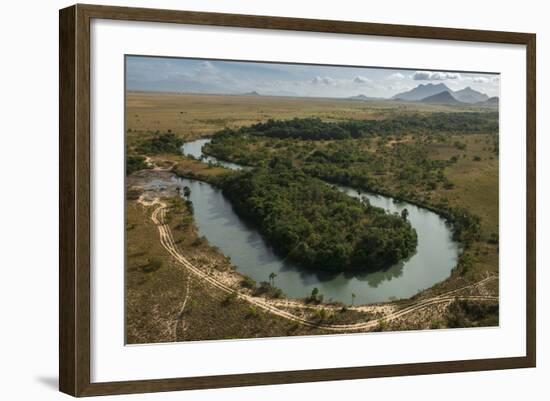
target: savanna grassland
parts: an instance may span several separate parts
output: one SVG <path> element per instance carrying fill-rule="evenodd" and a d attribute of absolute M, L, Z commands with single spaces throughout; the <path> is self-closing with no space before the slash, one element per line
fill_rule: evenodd
<path fill-rule="evenodd" d="M 371 102 L 367 103 L 359 101 L 317 98 L 273 97 L 265 96 L 223 95 L 212 95 L 144 92 L 126 92 L 126 115 L 127 141 L 132 142 L 134 138 L 156 132 L 172 132 L 187 140 L 208 136 L 225 128 L 237 128 L 272 119 L 288 119 L 306 117 L 318 117 L 325 121 L 341 121 L 357 119 L 381 119 L 391 115 L 409 111 L 419 112 L 452 111 L 449 107 L 429 104 L 418 104 L 391 102 Z"/>
<path fill-rule="evenodd" d="M 126 230 L 127 236 L 126 299 L 126 342 L 131 344 L 199 340 L 246 338 L 291 335 L 324 334 L 324 330 L 303 326 L 279 316 L 275 316 L 238 299 L 195 277 L 180 266 L 159 243 L 157 226 L 149 219 L 154 207 L 145 207 L 133 200 L 127 200 Z M 212 272 L 222 272 L 233 269 L 227 258 L 210 246 L 206 240 L 198 235 L 189 208 L 178 198 L 170 198 L 167 222 L 175 236 L 175 241 L 184 254 L 193 262 Z M 242 277 L 236 284 L 246 289 L 246 283 Z M 342 312 L 337 315 L 345 316 L 354 312 Z M 261 296 L 269 297 L 268 293 Z"/>
<path fill-rule="evenodd" d="M 333 325 L 342 325 L 342 332 L 423 329 L 498 325 L 498 301 L 487 302 L 482 299 L 498 297 L 498 120 L 493 109 L 470 106 L 455 107 L 401 102 L 379 102 L 251 96 L 198 95 L 128 92 L 126 101 L 127 191 L 126 236 L 126 322 L 128 343 L 168 342 L 172 341 L 261 337 L 334 333 Z M 193 206 L 172 189 L 148 193 L 144 181 L 171 174 L 210 182 L 225 190 L 236 184 L 244 188 L 254 183 L 260 193 L 278 193 L 270 178 L 282 165 L 292 170 L 285 175 L 302 174 L 312 192 L 321 191 L 310 180 L 319 180 L 392 196 L 430 209 L 447 218 L 452 225 L 455 239 L 463 245 L 463 253 L 448 279 L 410 298 L 382 304 L 358 306 L 324 302 L 316 293 L 303 300 L 289 300 L 270 282 L 257 283 L 239 273 L 228 258 L 199 235 L 193 219 Z M 262 172 L 264 179 L 236 175 L 229 170 L 181 155 L 179 149 L 184 141 L 202 137 L 214 137 L 204 151 L 221 159 L 255 167 Z M 254 125 L 293 120 L 319 125 L 314 132 L 336 132 L 333 137 L 289 135 L 267 135 Z M 424 122 L 410 129 L 410 122 L 389 126 L 384 122 L 404 117 Z M 284 244 L 287 227 L 279 226 L 277 237 Z M 172 238 L 159 242 L 159 236 L 167 228 Z M 292 204 L 280 203 L 281 210 L 292 210 Z M 341 135 L 343 129 L 363 134 Z M 152 220 L 160 205 L 162 216 Z M 243 196 L 234 198 L 235 203 L 246 200 Z M 265 219 L 264 214 L 250 217 Z M 301 126 L 299 132 L 310 132 Z M 273 313 L 271 307 L 283 313 Z"/>

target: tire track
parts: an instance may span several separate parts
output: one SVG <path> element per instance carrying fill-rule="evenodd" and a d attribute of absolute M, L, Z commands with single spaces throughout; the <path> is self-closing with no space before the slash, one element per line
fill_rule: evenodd
<path fill-rule="evenodd" d="M 368 330 L 378 327 L 381 321 L 388 322 L 424 308 L 441 303 L 449 303 L 456 300 L 498 301 L 498 297 L 493 296 L 457 295 L 453 294 L 482 285 L 497 278 L 491 275 L 473 284 L 450 291 L 431 298 L 420 300 L 400 310 L 390 313 L 379 319 L 350 324 L 330 324 L 313 321 L 276 307 L 277 302 L 270 302 L 265 299 L 251 296 L 242 293 L 212 276 L 195 266 L 184 257 L 175 242 L 170 228 L 164 223 L 166 214 L 167 204 L 156 198 L 151 201 L 145 201 L 141 196 L 138 202 L 147 207 L 158 205 L 151 214 L 151 219 L 158 229 L 161 244 L 178 263 L 200 279 L 227 294 L 235 294 L 237 298 L 249 303 L 267 312 L 308 327 L 337 332 Z M 366 311 L 366 307 L 357 307 L 349 309 L 359 311 Z M 182 307 L 182 312 L 185 307 L 189 290 L 188 291 Z"/>
<path fill-rule="evenodd" d="M 190 296 L 190 288 L 191 278 L 188 273 L 187 280 L 186 291 L 183 303 L 177 315 L 175 320 L 174 331 L 174 341 L 178 341 L 184 333 L 187 327 L 184 317 L 185 309 Z"/>

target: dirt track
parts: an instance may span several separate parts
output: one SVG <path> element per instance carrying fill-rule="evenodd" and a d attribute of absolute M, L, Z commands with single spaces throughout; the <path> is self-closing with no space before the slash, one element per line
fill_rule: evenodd
<path fill-rule="evenodd" d="M 382 318 L 351 324 L 330 324 L 309 320 L 280 308 L 278 305 L 288 305 L 289 303 L 257 297 L 242 293 L 194 265 L 182 255 L 174 241 L 170 227 L 164 223 L 167 205 L 157 198 L 149 202 L 140 197 L 139 202 L 145 206 L 150 207 L 158 205 L 152 212 L 151 219 L 158 229 L 162 246 L 170 253 L 177 263 L 201 280 L 228 294 L 235 294 L 240 299 L 265 311 L 306 326 L 335 332 L 358 331 L 369 331 L 379 326 L 381 320 L 388 322 L 427 307 L 442 303 L 449 303 L 456 300 L 491 301 L 498 301 L 498 297 L 492 296 L 470 295 L 460 295 L 459 293 L 465 290 L 482 285 L 497 278 L 494 276 L 490 276 L 473 284 L 426 299 L 420 300 L 400 310 L 396 310 L 388 313 Z M 349 309 L 360 311 L 372 310 L 372 307 L 358 306 Z"/>

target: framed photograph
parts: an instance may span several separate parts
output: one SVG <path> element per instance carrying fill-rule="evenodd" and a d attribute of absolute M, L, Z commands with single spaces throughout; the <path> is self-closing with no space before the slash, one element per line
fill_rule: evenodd
<path fill-rule="evenodd" d="M 76 5 L 60 11 L 60 390 L 74 396 L 84 396 L 534 367 L 536 359 L 535 270 L 535 34 L 85 5 Z"/>

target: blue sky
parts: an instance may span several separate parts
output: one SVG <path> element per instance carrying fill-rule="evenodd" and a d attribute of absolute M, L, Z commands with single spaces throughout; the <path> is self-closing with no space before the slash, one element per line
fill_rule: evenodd
<path fill-rule="evenodd" d="M 443 83 L 453 90 L 458 90 L 469 86 L 490 96 L 499 96 L 499 74 L 476 74 L 460 72 L 402 70 L 398 69 L 285 64 L 172 58 L 136 56 L 127 56 L 126 65 L 126 81 L 128 90 L 160 91 L 198 93 L 237 94 L 255 91 L 263 95 L 287 96 L 346 97 L 362 94 L 374 97 L 388 97 L 426 83 Z"/>

